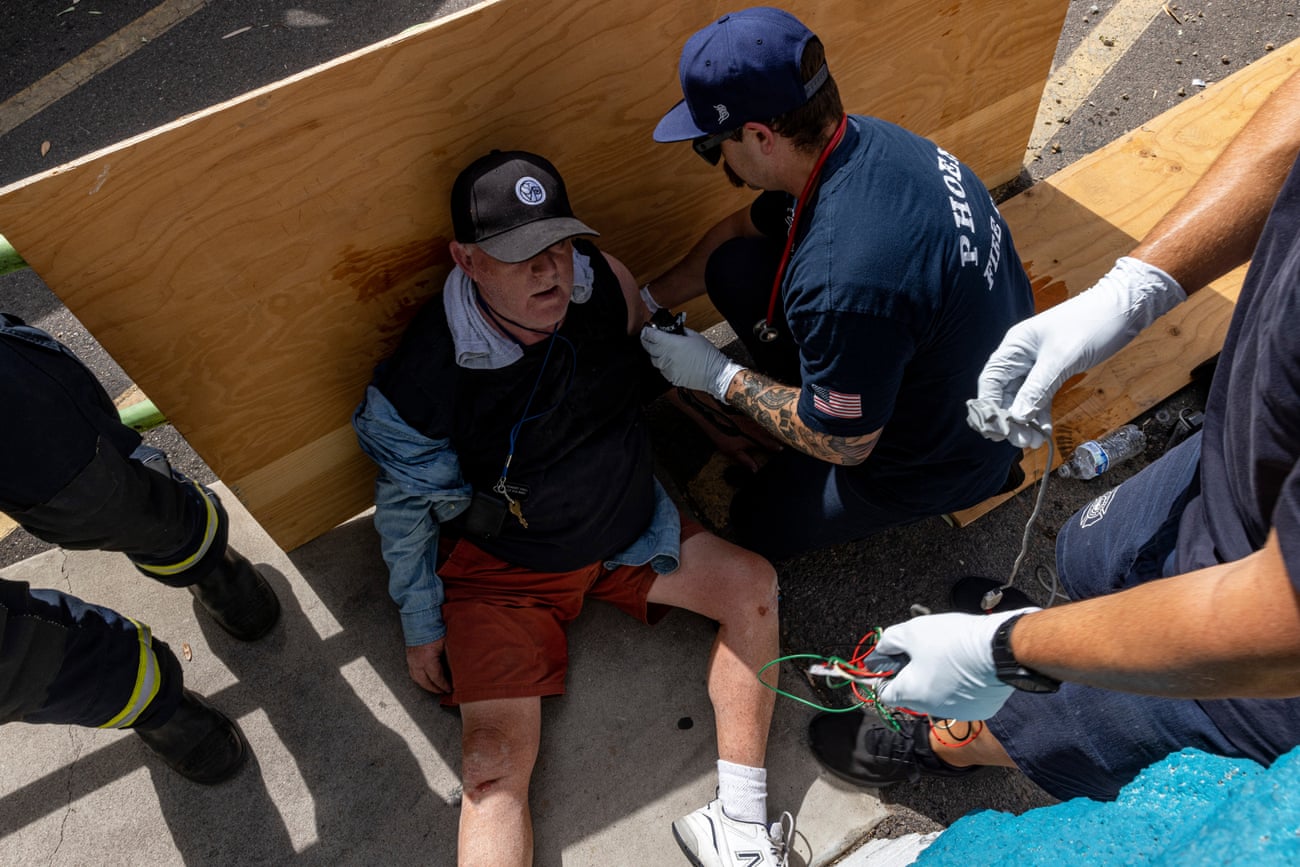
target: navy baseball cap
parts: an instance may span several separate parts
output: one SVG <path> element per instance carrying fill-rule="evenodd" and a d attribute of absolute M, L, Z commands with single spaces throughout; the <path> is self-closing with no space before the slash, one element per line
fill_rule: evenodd
<path fill-rule="evenodd" d="M 816 36 L 789 12 L 771 7 L 755 7 L 728 14 L 694 34 L 684 46 L 679 65 L 679 75 L 684 98 L 663 117 L 653 134 L 657 142 L 681 141 L 731 131 L 750 121 L 767 121 L 804 105 L 828 78 L 826 65 L 805 84 L 800 68 L 805 45 Z"/>
<path fill-rule="evenodd" d="M 599 234 L 577 219 L 572 212 L 564 183 L 555 167 L 544 158 L 527 152 L 495 150 L 471 163 L 454 181 L 451 197 L 451 210 L 455 240 L 476 244 L 494 258 L 507 263 L 517 263 L 531 258 L 557 242 L 579 235 Z"/>

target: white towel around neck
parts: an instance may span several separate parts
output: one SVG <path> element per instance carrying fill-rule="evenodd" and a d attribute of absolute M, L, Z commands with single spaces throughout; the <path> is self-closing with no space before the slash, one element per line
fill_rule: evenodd
<path fill-rule="evenodd" d="M 446 279 L 442 295 L 445 311 L 454 342 L 456 365 L 471 369 L 496 369 L 507 366 L 520 359 L 523 353 L 519 344 L 499 332 L 485 317 L 473 298 L 474 284 L 459 266 L 455 266 Z M 581 304 L 589 300 L 592 294 L 595 274 L 589 258 L 575 248 L 573 252 L 574 286 L 570 303 Z"/>

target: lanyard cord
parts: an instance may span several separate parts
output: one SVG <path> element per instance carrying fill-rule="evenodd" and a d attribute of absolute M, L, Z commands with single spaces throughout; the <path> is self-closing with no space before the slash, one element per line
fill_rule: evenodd
<path fill-rule="evenodd" d="M 771 327 L 779 292 L 791 254 L 803 209 L 819 181 L 824 164 L 843 138 L 847 124 L 847 115 L 842 115 L 838 125 L 830 140 L 821 153 L 797 201 L 795 211 L 772 287 L 767 314 L 762 322 L 757 325 L 756 332 L 773 334 L 768 340 L 774 339 L 775 333 Z"/>
<path fill-rule="evenodd" d="M 560 405 L 571 389 L 576 362 L 576 350 L 571 341 L 558 333 L 562 322 L 557 322 L 551 331 L 546 353 L 540 366 L 519 420 L 512 427 L 508 442 L 508 450 L 499 479 L 494 487 L 495 491 L 504 495 L 508 501 L 514 503 L 506 488 L 506 481 L 520 431 L 526 422 L 538 419 L 550 413 Z M 569 349 L 574 361 L 569 370 L 564 391 L 551 407 L 532 415 L 528 414 L 538 390 L 557 339 L 564 342 Z M 516 323 L 492 309 L 475 287 L 474 297 L 479 307 L 523 351 L 525 346 L 500 324 L 502 319 L 527 331 L 542 334 L 549 333 Z"/>
<path fill-rule="evenodd" d="M 558 334 L 559 324 L 551 334 L 546 353 L 540 366 L 522 414 L 511 430 L 509 437 L 508 451 L 496 487 L 497 492 L 505 494 L 510 499 L 505 489 L 505 484 L 509 469 L 516 447 L 516 442 L 523 425 L 527 422 L 541 418 L 557 408 L 567 395 L 572 386 L 573 368 L 576 364 L 570 368 L 564 391 L 554 404 L 544 410 L 532 415 L 529 413 L 557 339 L 561 340 L 576 354 L 570 341 Z"/>

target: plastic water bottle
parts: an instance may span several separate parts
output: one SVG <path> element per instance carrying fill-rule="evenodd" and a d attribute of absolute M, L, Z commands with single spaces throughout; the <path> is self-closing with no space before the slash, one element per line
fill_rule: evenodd
<path fill-rule="evenodd" d="M 1058 475 L 1064 478 L 1089 479 L 1095 478 L 1119 463 L 1143 452 L 1145 448 L 1145 435 L 1136 425 L 1126 424 L 1096 440 L 1089 440 L 1079 445 L 1068 460 L 1058 468 Z"/>

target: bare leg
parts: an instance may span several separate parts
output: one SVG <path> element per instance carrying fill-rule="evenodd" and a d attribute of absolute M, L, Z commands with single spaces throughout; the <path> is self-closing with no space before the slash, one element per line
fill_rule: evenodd
<path fill-rule="evenodd" d="M 464 789 L 459 828 L 459 864 L 463 867 L 527 867 L 532 864 L 533 836 L 528 800 L 530 777 L 538 754 L 540 735 L 540 697 L 477 701 L 461 705 L 462 723 L 462 784 Z"/>
<path fill-rule="evenodd" d="M 675 573 L 658 577 L 651 590 L 649 601 L 689 609 L 721 624 L 708 662 L 708 692 L 715 712 L 719 758 L 733 763 L 762 768 L 776 694 L 757 680 L 756 671 L 779 655 L 776 571 L 763 558 L 705 532 L 688 539 L 682 547 L 681 566 Z M 767 669 L 763 680 L 773 687 L 777 682 L 777 666 Z"/>

